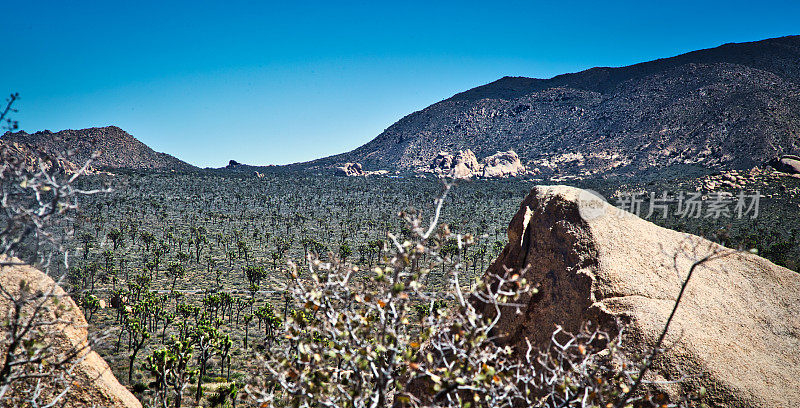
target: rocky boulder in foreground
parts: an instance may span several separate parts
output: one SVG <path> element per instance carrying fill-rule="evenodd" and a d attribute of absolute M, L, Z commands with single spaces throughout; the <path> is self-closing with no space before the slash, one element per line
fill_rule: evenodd
<path fill-rule="evenodd" d="M 35 268 L 25 265 L 0 266 L 0 286 L 14 297 L 19 297 L 20 283 L 24 281 L 28 284 L 30 293 L 53 293 L 44 304 L 47 309 L 44 313 L 39 313 L 37 321 L 52 320 L 57 316 L 62 322 L 52 328 L 52 336 L 47 336 L 53 351 L 61 355 L 79 350 L 72 370 L 71 385 L 68 391 L 55 406 L 62 407 L 82 407 L 141 408 L 141 404 L 114 376 L 109 366 L 97 353 L 86 347 L 87 337 L 87 323 L 81 311 L 69 296 L 59 286 L 51 291 L 56 283 L 49 277 Z M 5 323 L 9 320 L 11 303 L 7 296 L 0 297 L 0 315 Z M 0 366 L 3 362 L 9 345 L 7 331 L 1 330 L 0 335 Z M 53 386 L 45 379 L 45 394 L 51 392 L 60 393 L 64 388 L 62 382 Z M 5 406 L 9 398 L 15 398 L 15 390 L 12 385 L 10 393 L 5 395 L 6 401 L 0 405 Z M 22 263 L 18 259 L 0 257 L 0 262 Z M 45 395 L 39 402 L 47 403 L 51 400 Z M 30 398 L 24 395 L 16 397 Z"/>
<path fill-rule="evenodd" d="M 705 402 L 711 406 L 734 407 L 795 407 L 800 405 L 800 275 L 752 254 L 735 252 L 699 237 L 662 228 L 634 216 L 618 217 L 616 209 L 583 190 L 562 186 L 540 186 L 532 190 L 510 223 L 506 248 L 488 270 L 486 280 L 491 274 L 522 273 L 530 282 L 539 283 L 539 293 L 524 299 L 523 313 L 503 312 L 497 330 L 509 344 L 524 346 L 526 337 L 535 345 L 546 346 L 556 323 L 575 333 L 585 321 L 593 321 L 614 331 L 618 320 L 626 324 L 627 349 L 640 352 L 655 343 L 673 306 L 681 285 L 693 263 L 710 254 L 717 254 L 716 258 L 696 268 L 665 341 L 666 351 L 657 359 L 651 380 L 675 380 L 686 378 L 681 384 L 658 385 L 669 394 L 706 388 Z"/>

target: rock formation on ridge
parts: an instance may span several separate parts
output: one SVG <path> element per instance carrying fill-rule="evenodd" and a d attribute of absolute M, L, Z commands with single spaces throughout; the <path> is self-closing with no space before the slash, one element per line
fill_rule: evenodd
<path fill-rule="evenodd" d="M 480 166 L 475 155 L 469 148 L 462 151 L 458 151 L 455 156 L 445 151 L 439 152 L 429 166 L 429 170 L 439 175 L 451 177 L 458 179 L 469 179 L 476 175 L 480 170 Z"/>
<path fill-rule="evenodd" d="M 469 179 L 474 177 L 493 178 L 499 178 L 516 177 L 526 174 L 525 168 L 521 163 L 517 154 L 512 150 L 504 152 L 498 152 L 485 158 L 479 163 L 475 155 L 470 149 L 459 151 L 454 155 L 444 151 L 439 152 L 427 168 L 423 167 L 416 170 L 420 172 L 432 172 L 441 177 L 451 177 L 457 179 Z"/>
<path fill-rule="evenodd" d="M 336 168 L 335 170 L 335 174 L 341 176 L 364 176 L 365 174 L 362 167 L 360 163 L 350 163 L 348 162 L 343 165 Z"/>

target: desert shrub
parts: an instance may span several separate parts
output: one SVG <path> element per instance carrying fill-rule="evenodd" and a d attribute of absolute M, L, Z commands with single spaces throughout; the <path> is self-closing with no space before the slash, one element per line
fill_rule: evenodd
<path fill-rule="evenodd" d="M 460 251 L 474 244 L 474 237 L 451 233 L 446 225 L 436 227 L 441 199 L 433 223 L 425 229 L 418 215 L 403 214 L 412 237 L 401 242 L 392 233 L 388 236 L 390 244 L 375 268 L 365 271 L 331 256 L 326 263 L 313 257 L 303 270 L 294 263 L 288 263 L 289 282 L 286 288 L 300 311 L 282 322 L 280 342 L 262 355 L 245 392 L 263 406 L 385 407 L 390 406 L 539 407 L 661 405 L 669 404 L 662 395 L 654 396 L 636 382 L 647 360 L 632 361 L 618 346 L 619 336 L 596 330 L 570 334 L 559 329 L 553 334 L 551 347 L 541 350 L 530 347 L 524 350 L 501 344 L 493 331 L 503 312 L 519 312 L 521 305 L 515 303 L 521 295 L 536 291 L 535 287 L 521 278 L 521 271 L 508 271 L 507 275 L 487 277 L 494 285 L 478 284 L 473 292 L 465 293 L 464 264 L 457 262 L 448 269 L 449 284 L 441 294 L 428 292 L 422 282 L 432 269 L 422 259 L 444 262 L 443 248 L 448 252 Z M 495 313 L 487 317 L 478 312 L 477 304 L 494 306 Z M 452 306 L 443 307 L 442 297 L 452 298 Z"/>

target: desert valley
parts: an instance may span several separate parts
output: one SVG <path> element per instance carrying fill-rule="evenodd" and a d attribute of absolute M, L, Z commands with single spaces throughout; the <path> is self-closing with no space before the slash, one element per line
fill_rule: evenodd
<path fill-rule="evenodd" d="M 367 143 L 351 151 L 295 164 L 243 163 L 231 156 L 227 167 L 203 168 L 155 151 L 116 125 L 70 130 L 8 131 L 0 137 L 0 180 L 3 192 L 1 307 L 4 319 L 0 375 L 0 406 L 140 407 L 245 406 L 361 407 L 410 406 L 604 407 L 653 406 L 795 407 L 800 400 L 800 35 L 720 46 L 619 68 L 595 68 L 545 79 L 506 77 L 462 92 L 401 118 Z M 13 94 L 4 115 L 14 116 Z"/>

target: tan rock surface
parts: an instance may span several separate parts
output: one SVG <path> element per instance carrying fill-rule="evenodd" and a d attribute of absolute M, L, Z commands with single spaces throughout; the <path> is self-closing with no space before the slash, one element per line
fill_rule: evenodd
<path fill-rule="evenodd" d="M 141 404 L 114 376 L 109 366 L 96 352 L 83 348 L 87 341 L 87 323 L 81 311 L 73 301 L 59 286 L 52 293 L 54 298 L 46 303 L 51 306 L 56 298 L 65 309 L 59 317 L 65 321 L 56 327 L 55 334 L 52 340 L 60 350 L 82 349 L 78 359 L 79 363 L 73 369 L 73 382 L 68 392 L 57 406 L 62 407 L 80 407 L 95 406 L 100 407 L 141 408 Z M 35 268 L 26 265 L 0 266 L 0 286 L 13 295 L 17 296 L 21 280 L 27 282 L 33 291 L 48 293 L 55 283 L 51 278 Z M 6 296 L 0 296 L 0 315 L 7 321 L 11 303 Z M 0 343 L 0 358 L 4 358 L 8 338 L 3 337 Z M 56 315 L 52 309 L 40 316 L 52 319 Z M 16 263 L 21 261 L 14 258 L 1 258 L 5 262 L 10 260 Z"/>
<path fill-rule="evenodd" d="M 673 306 L 682 282 L 694 262 L 709 254 L 717 254 L 716 258 L 697 267 L 665 341 L 668 350 L 656 360 L 656 379 L 676 380 L 689 376 L 681 385 L 660 385 L 668 394 L 707 387 L 707 403 L 713 406 L 734 407 L 800 407 L 800 274 L 774 264 L 750 253 L 734 252 L 696 236 L 665 229 L 633 216 L 619 217 L 616 209 L 583 190 L 562 186 L 541 186 L 535 188 L 523 202 L 508 230 L 509 244 L 488 270 L 488 275 L 523 271 L 529 281 L 540 284 L 539 293 L 523 300 L 525 307 L 522 314 L 503 313 L 498 329 L 511 344 L 523 344 L 525 336 L 538 345 L 545 345 L 556 323 L 576 332 L 584 321 L 590 320 L 614 329 L 617 318 L 626 324 L 628 350 L 640 352 L 655 342 Z"/>

